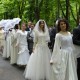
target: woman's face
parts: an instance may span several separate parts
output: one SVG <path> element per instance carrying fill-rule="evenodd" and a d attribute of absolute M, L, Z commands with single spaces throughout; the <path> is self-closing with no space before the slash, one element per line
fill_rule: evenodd
<path fill-rule="evenodd" d="M 22 24 L 22 28 L 21 26 L 22 30 L 24 30 L 26 29 L 26 25 L 24 24 Z"/>
<path fill-rule="evenodd" d="M 43 21 L 41 21 L 40 26 L 41 29 L 44 28 L 44 24 L 45 25 Z"/>
<path fill-rule="evenodd" d="M 60 25 L 61 31 L 66 31 L 66 23 L 64 22 L 60 22 Z"/>

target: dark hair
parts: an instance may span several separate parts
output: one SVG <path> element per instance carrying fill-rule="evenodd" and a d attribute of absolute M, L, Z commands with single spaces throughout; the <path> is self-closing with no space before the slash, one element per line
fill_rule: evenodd
<path fill-rule="evenodd" d="M 13 29 L 9 29 L 10 33 L 12 30 Z"/>
<path fill-rule="evenodd" d="M 42 19 L 40 22 L 39 20 L 39 25 L 40 27 L 42 21 L 44 24 L 44 22 Z"/>
<path fill-rule="evenodd" d="M 44 24 L 44 22 L 42 19 L 39 23 L 39 27 L 40 26 L 42 21 Z M 45 32 L 45 29 L 43 27 L 43 32 Z"/>
<path fill-rule="evenodd" d="M 65 19 L 61 19 L 58 21 L 57 32 L 60 32 L 61 31 L 60 24 L 62 22 L 64 22 L 66 25 L 66 30 L 67 32 L 69 28 L 69 24 L 67 20 Z"/>
<path fill-rule="evenodd" d="M 20 20 L 19 25 L 21 25 L 21 21 Z"/>
<path fill-rule="evenodd" d="M 16 24 L 14 28 L 14 29 L 18 29 L 18 24 Z"/>

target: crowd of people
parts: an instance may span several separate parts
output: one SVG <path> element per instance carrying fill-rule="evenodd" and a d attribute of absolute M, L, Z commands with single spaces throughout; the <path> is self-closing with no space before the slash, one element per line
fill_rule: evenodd
<path fill-rule="evenodd" d="M 49 28 L 48 28 L 46 23 L 44 20 L 40 20 L 35 24 L 30 21 L 29 20 L 27 27 L 25 22 L 22 22 L 21 27 L 20 24 L 19 24 L 21 20 L 19 20 L 13 27 L 9 24 L 8 26 L 10 27 L 7 27 L 3 30 L 3 26 L 1 24 L 0 27 L 0 54 L 2 55 L 3 59 L 9 58 L 10 59 L 10 63 L 11 65 L 15 65 L 15 64 L 19 66 L 20 67 L 25 67 L 24 73 L 23 74 L 26 80 L 79 80 L 80 78 L 79 79 L 80 68 L 79 70 L 80 62 L 80 27 L 80 23 L 78 27 L 73 30 L 72 35 L 69 31 L 69 24 L 66 19 L 59 19 L 56 23 L 55 27 Z M 15 19 L 13 23 L 16 22 Z M 7 31 L 5 29 L 8 28 Z"/>

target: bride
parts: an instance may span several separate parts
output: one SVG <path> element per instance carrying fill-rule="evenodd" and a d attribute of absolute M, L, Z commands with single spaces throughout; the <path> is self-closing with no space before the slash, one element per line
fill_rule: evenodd
<path fill-rule="evenodd" d="M 50 64 L 50 60 L 51 54 L 47 44 L 49 40 L 49 35 L 47 26 L 44 20 L 39 20 L 36 25 L 34 29 L 35 36 L 34 34 L 35 38 L 34 36 L 34 43 L 33 52 L 30 57 L 28 64 L 26 67 L 25 72 L 25 78 L 28 80 L 52 80 L 51 75 L 52 77 L 52 70 Z"/>
<path fill-rule="evenodd" d="M 52 65 L 54 75 L 54 79 L 52 80 L 79 80 L 77 79 L 76 64 L 75 63 L 76 59 L 75 55 L 74 50 L 75 49 L 72 42 L 72 36 L 70 32 L 68 30 L 69 26 L 68 22 L 64 19 L 60 19 L 58 23 L 58 28 L 57 26 L 58 32 L 57 34 L 56 34 L 54 47 L 52 56 L 50 62 Z"/>

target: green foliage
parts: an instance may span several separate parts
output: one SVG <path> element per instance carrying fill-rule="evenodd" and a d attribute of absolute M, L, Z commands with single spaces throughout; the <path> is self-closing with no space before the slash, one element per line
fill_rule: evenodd
<path fill-rule="evenodd" d="M 7 19 L 17 17 L 19 17 L 23 20 L 21 21 L 26 21 L 26 22 L 30 20 L 34 22 L 35 24 L 37 20 L 42 19 L 43 19 L 47 22 L 48 26 L 51 26 L 55 24 L 55 20 L 60 17 L 65 18 L 66 14 L 66 7 L 67 3 L 66 5 L 66 0 L 0 0 L 0 20 L 3 19 Z M 80 4 L 80 0 L 69 0 L 69 10 L 68 14 L 69 12 L 68 18 L 69 16 L 70 29 L 72 30 L 75 26 L 76 28 L 78 15 L 79 13 L 80 15 L 79 10 Z"/>

